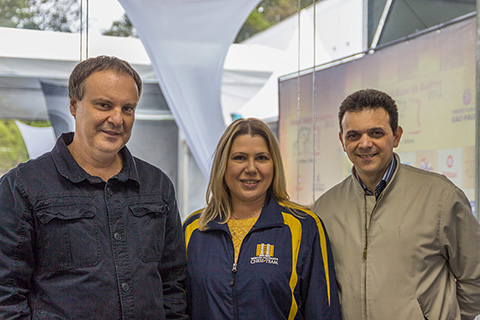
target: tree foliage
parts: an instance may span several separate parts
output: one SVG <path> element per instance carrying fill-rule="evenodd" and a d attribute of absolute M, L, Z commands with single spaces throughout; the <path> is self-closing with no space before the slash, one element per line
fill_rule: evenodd
<path fill-rule="evenodd" d="M 241 42 L 246 39 L 257 33 L 267 29 L 298 12 L 299 2 L 300 1 L 300 9 L 302 9 L 313 4 L 313 0 L 263 0 L 257 6 L 250 15 L 239 32 L 235 41 L 237 43 Z M 323 1 L 321 0 L 317 0 L 316 2 Z"/>
<path fill-rule="evenodd" d="M 18 128 L 13 120 L 6 120 L 2 119 L 0 122 L 0 176 L 7 172 L 10 169 L 14 167 L 20 163 L 25 161 L 29 159 L 27 150 L 22 137 Z"/>
<path fill-rule="evenodd" d="M 104 35 L 110 36 L 127 37 L 134 36 L 132 37 L 137 37 L 137 33 L 131 22 L 126 14 L 124 14 L 120 20 L 117 20 L 113 22 L 111 27 L 107 30 L 101 33 Z"/>
<path fill-rule="evenodd" d="M 313 0 L 263 0 L 252 12 L 239 32 L 235 41 L 236 42 L 240 42 L 253 35 L 259 32 L 267 29 L 288 17 L 298 12 L 299 1 L 301 9 L 313 4 Z M 125 13 L 124 16 L 119 20 L 114 21 L 110 28 L 102 33 L 105 35 L 127 37 L 132 36 L 137 37 L 136 31 Z M 324 0 L 315 0 L 319 2 Z"/>
<path fill-rule="evenodd" d="M 0 26 L 40 30 L 68 32 L 75 32 L 79 30 L 80 26 L 80 3 L 76 0 L 0 0 Z"/>

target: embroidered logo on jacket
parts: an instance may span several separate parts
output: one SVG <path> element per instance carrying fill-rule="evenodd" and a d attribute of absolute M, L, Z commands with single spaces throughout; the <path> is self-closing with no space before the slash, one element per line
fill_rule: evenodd
<path fill-rule="evenodd" d="M 255 257 L 251 257 L 251 259 L 250 263 L 253 264 L 262 263 L 273 264 L 278 265 L 278 258 L 274 258 L 274 245 L 270 244 L 260 243 L 262 244 L 257 244 L 256 252 L 256 256 Z"/>

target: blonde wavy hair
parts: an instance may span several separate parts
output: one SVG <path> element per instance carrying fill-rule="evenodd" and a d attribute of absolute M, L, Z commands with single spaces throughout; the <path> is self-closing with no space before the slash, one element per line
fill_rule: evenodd
<path fill-rule="evenodd" d="M 252 136 L 257 135 L 263 137 L 268 147 L 273 162 L 274 172 L 272 183 L 267 192 L 267 198 L 271 197 L 287 206 L 304 208 L 291 201 L 286 189 L 286 182 L 284 170 L 279 147 L 276 138 L 268 126 L 262 120 L 252 118 L 246 119 L 239 119 L 230 124 L 226 129 L 217 145 L 213 162 L 209 181 L 206 194 L 206 206 L 200 215 L 199 220 L 199 230 L 207 230 L 209 222 L 219 217 L 222 223 L 226 223 L 231 218 L 232 212 L 230 193 L 224 179 L 231 147 L 236 137 L 247 134 Z"/>

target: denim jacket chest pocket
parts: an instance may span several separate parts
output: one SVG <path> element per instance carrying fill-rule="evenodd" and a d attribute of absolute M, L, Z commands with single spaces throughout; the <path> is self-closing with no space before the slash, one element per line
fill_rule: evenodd
<path fill-rule="evenodd" d="M 37 223 L 37 258 L 39 267 L 43 270 L 48 271 L 61 271 L 75 268 L 90 267 L 98 264 L 99 260 L 99 246 L 97 222 L 95 218 L 95 207 L 90 205 L 71 204 L 67 205 L 53 205 L 42 208 L 34 213 L 39 223 Z"/>
<path fill-rule="evenodd" d="M 160 262 L 163 250 L 168 209 L 164 203 L 155 203 L 153 204 L 130 204 L 129 206 L 133 219 L 133 223 L 138 257 L 144 262 Z"/>

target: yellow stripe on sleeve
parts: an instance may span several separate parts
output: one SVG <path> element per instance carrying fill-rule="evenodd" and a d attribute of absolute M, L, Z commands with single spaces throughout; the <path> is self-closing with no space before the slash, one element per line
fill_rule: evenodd
<path fill-rule="evenodd" d="M 305 210 L 305 212 L 314 218 L 316 222 L 319 234 L 322 255 L 324 267 L 324 271 L 326 280 L 327 290 L 328 302 L 330 306 L 330 294 L 331 296 L 330 287 L 329 267 L 328 260 L 327 243 L 326 238 L 326 234 L 322 224 L 318 216 L 309 210 Z"/>
<path fill-rule="evenodd" d="M 188 225 L 185 230 L 185 242 L 187 253 L 188 255 L 188 245 L 192 234 L 197 228 L 198 230 L 199 219 L 197 218 Z"/>
<path fill-rule="evenodd" d="M 292 236 L 292 273 L 290 279 L 290 287 L 292 295 L 292 301 L 288 319 L 294 319 L 296 315 L 298 310 L 298 306 L 294 294 L 294 290 L 296 286 L 298 281 L 298 277 L 296 269 L 301 241 L 302 231 L 302 227 L 300 222 L 294 217 L 290 214 L 286 213 L 283 213 L 284 221 L 286 225 L 290 228 Z"/>

